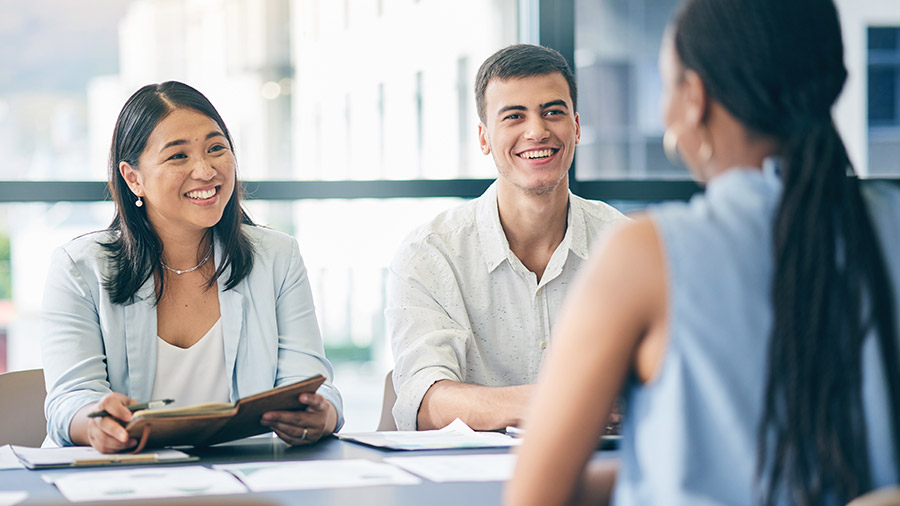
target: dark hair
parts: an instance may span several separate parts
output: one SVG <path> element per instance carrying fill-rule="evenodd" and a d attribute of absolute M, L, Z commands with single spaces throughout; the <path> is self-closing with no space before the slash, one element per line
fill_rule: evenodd
<path fill-rule="evenodd" d="M 163 118 L 178 108 L 192 109 L 205 115 L 216 122 L 228 141 L 229 147 L 234 148 L 231 136 L 220 115 L 206 97 L 194 88 L 180 82 L 170 81 L 160 84 L 146 85 L 133 94 L 127 101 L 118 117 L 112 139 L 109 162 L 109 190 L 117 210 L 108 230 L 116 232 L 113 241 L 102 244 L 110 254 L 113 265 L 109 276 L 104 279 L 104 286 L 110 293 L 111 302 L 120 304 L 129 300 L 153 273 L 157 274 L 156 301 L 161 299 L 164 289 L 164 279 L 161 258 L 163 247 L 158 235 L 148 220 L 144 208 L 133 205 L 136 199 L 119 171 L 119 164 L 124 161 L 135 167 L 151 133 Z M 241 185 L 235 180 L 235 189 L 224 210 L 222 218 L 207 232 L 222 243 L 222 260 L 207 285 L 212 288 L 227 268 L 232 267 L 225 288 L 230 290 L 248 275 L 253 266 L 253 245 L 240 225 L 253 223 L 240 204 Z"/>
<path fill-rule="evenodd" d="M 720 103 L 754 135 L 761 135 L 778 141 L 783 192 L 774 220 L 774 269 L 772 285 L 773 326 L 769 343 L 764 409 L 758 428 L 757 487 L 762 503 L 823 504 L 832 499 L 841 504 L 872 488 L 862 397 L 862 343 L 875 331 L 888 380 L 894 455 L 900 455 L 900 377 L 895 363 L 898 355 L 893 295 L 881 246 L 859 188 L 843 144 L 829 113 L 846 80 L 839 18 L 832 0 L 687 0 L 674 19 L 674 46 L 684 66 L 698 73 L 711 99 Z"/>
<path fill-rule="evenodd" d="M 486 115 L 485 92 L 490 81 L 495 78 L 504 81 L 509 79 L 545 75 L 558 72 L 564 77 L 568 84 L 573 110 L 577 110 L 577 84 L 573 73 L 564 57 L 557 51 L 547 47 L 525 44 L 516 44 L 504 48 L 498 51 L 484 61 L 478 71 L 475 84 L 476 105 L 480 121 L 484 124 Z"/>

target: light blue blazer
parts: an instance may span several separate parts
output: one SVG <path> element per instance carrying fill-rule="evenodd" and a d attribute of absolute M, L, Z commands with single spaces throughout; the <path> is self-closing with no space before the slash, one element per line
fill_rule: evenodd
<path fill-rule="evenodd" d="M 119 392 L 139 401 L 150 401 L 157 361 L 157 322 L 153 276 L 149 278 L 129 302 L 113 305 L 102 282 L 111 269 L 108 253 L 99 244 L 111 240 L 113 232 L 101 231 L 82 236 L 55 250 L 44 290 L 41 345 L 47 392 L 45 403 L 48 437 L 60 445 L 72 445 L 68 428 L 75 413 L 85 405 L 96 401 L 109 392 Z M 243 225 L 253 244 L 255 253 L 252 272 L 232 290 L 223 289 L 229 275 L 228 269 L 219 280 L 219 299 L 224 341 L 226 368 L 232 401 L 284 384 L 319 374 L 329 378 L 317 391 L 333 404 L 338 414 L 337 429 L 343 425 L 342 397 L 332 384 L 333 368 L 325 356 L 306 270 L 296 240 L 289 235 L 259 227 Z M 215 248 L 215 262 L 220 265 L 222 247 Z"/>

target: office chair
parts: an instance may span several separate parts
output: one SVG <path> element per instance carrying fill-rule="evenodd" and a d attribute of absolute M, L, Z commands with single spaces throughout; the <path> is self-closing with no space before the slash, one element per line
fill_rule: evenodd
<path fill-rule="evenodd" d="M 862 495 L 850 502 L 847 506 L 895 506 L 900 505 L 900 487 L 896 486 L 890 486 L 877 489 Z"/>
<path fill-rule="evenodd" d="M 382 410 L 379 424 L 377 430 L 380 431 L 396 431 L 397 429 L 392 413 L 392 409 L 396 401 L 397 397 L 392 380 L 392 370 L 387 373 L 385 380 L 383 400 Z"/>
<path fill-rule="evenodd" d="M 31 369 L 0 374 L 0 445 L 9 444 L 33 447 L 40 447 L 46 435 L 46 422 L 43 406 L 46 394 L 43 373 L 42 369 Z"/>

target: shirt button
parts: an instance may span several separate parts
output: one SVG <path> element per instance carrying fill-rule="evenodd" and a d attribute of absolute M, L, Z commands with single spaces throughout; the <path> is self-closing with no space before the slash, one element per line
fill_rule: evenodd
<path fill-rule="evenodd" d="M 536 293 L 537 295 L 541 295 L 542 291 L 542 288 L 538 288 Z"/>
<path fill-rule="evenodd" d="M 547 342 L 543 340 L 540 343 L 540 347 L 541 349 L 545 349 L 547 346 Z"/>

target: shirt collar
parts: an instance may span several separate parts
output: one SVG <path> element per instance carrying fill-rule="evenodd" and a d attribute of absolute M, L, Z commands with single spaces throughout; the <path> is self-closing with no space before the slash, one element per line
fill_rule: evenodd
<path fill-rule="evenodd" d="M 478 199 L 476 206 L 476 221 L 479 237 L 484 253 L 483 258 L 490 273 L 512 254 L 500 221 L 497 199 L 497 188 L 498 184 L 496 180 Z M 587 235 L 585 217 L 585 201 L 576 197 L 569 191 L 569 205 L 567 215 L 567 228 L 562 242 L 559 248 L 564 248 L 570 250 L 582 259 L 586 259 L 588 254 Z"/>

